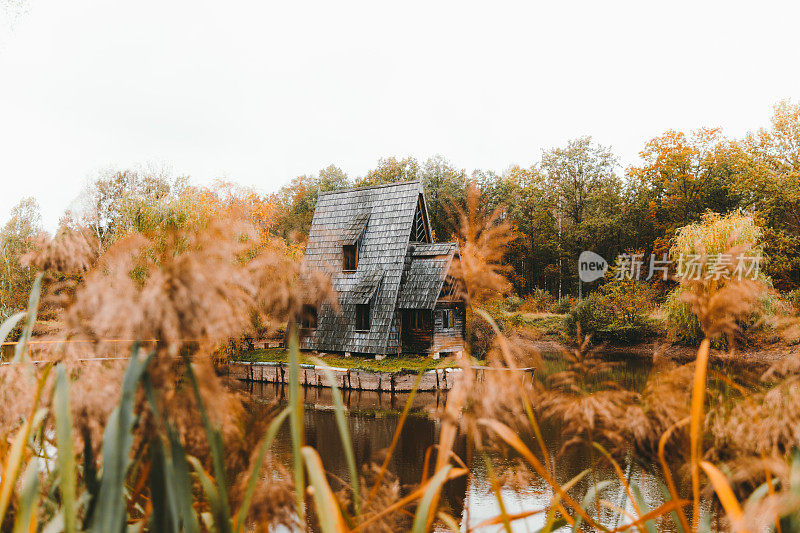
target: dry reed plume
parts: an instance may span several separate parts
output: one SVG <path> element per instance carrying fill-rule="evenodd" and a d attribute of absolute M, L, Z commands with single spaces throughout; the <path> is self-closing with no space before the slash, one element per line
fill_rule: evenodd
<path fill-rule="evenodd" d="M 227 469 L 237 480 L 231 501 L 241 500 L 241 489 L 257 442 L 251 435 L 261 434 L 267 420 L 249 421 L 240 396 L 221 381 L 212 364 L 217 347 L 258 327 L 269 328 L 292 320 L 303 304 L 317 305 L 332 294 L 325 278 L 317 276 L 300 276 L 299 265 L 280 241 L 263 241 L 255 227 L 236 217 L 228 222 L 213 221 L 200 231 L 162 230 L 151 236 L 136 233 L 120 238 L 100 254 L 90 231 L 64 230 L 53 239 L 40 241 L 38 251 L 26 257 L 29 264 L 46 272 L 43 308 L 52 314 L 57 325 L 47 336 L 36 339 L 49 342 L 47 350 L 36 349 L 35 357 L 41 361 L 58 361 L 71 370 L 72 406 L 77 450 L 89 445 L 97 455 L 104 431 L 120 389 L 124 365 L 122 361 L 88 363 L 84 360 L 126 354 L 135 340 L 146 350 L 155 349 L 155 357 L 148 370 L 160 407 L 174 426 L 185 450 L 211 468 L 211 454 L 196 401 L 185 375 L 190 363 L 211 423 L 221 428 L 226 450 Z M 276 520 L 289 523 L 290 479 L 286 475 L 261 477 L 259 494 L 251 508 L 250 518 L 264 524 Z M 9 428 L 28 411 L 37 375 L 16 366 L 4 371 L 2 379 L 15 385 L 2 387 L 0 394 L 8 407 L 0 416 Z M 159 423 L 150 411 L 144 395 L 139 394 L 135 410 L 141 417 L 134 443 L 140 454 L 149 447 Z M 127 340 L 119 348 L 107 339 Z"/>

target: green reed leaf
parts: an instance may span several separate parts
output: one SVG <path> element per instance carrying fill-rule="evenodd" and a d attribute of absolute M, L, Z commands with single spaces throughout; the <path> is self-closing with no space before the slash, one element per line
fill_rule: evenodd
<path fill-rule="evenodd" d="M 57 461 L 59 473 L 61 500 L 64 518 L 64 533 L 74 533 L 77 529 L 76 480 L 76 468 L 74 448 L 73 427 L 70 407 L 69 386 L 69 379 L 63 365 L 59 365 L 57 371 L 54 399 L 54 411 L 56 431 L 57 455 Z"/>
<path fill-rule="evenodd" d="M 290 409 L 287 407 L 272 420 L 269 425 L 266 434 L 262 439 L 258 453 L 248 480 L 246 491 L 243 500 L 236 517 L 236 521 L 234 531 L 238 533 L 242 531 L 252 500 L 260 473 L 266 454 L 269 449 L 281 426 L 290 413 Z"/>
<path fill-rule="evenodd" d="M 440 492 L 452 468 L 452 465 L 446 465 L 435 474 L 431 480 L 417 508 L 412 526 L 412 533 L 425 533 L 425 529 L 431 506 L 435 496 Z"/>
<path fill-rule="evenodd" d="M 301 451 L 309 474 L 309 480 L 313 490 L 313 498 L 317 515 L 319 519 L 321 529 L 323 533 L 337 533 L 344 531 L 344 527 L 341 514 L 337 505 L 335 497 L 327 481 L 325 472 L 320 457 L 312 447 L 304 446 Z"/>
<path fill-rule="evenodd" d="M 205 494 L 209 502 L 213 519 L 214 531 L 223 531 L 230 530 L 230 521 L 227 502 L 223 501 L 219 489 L 219 483 L 216 483 L 207 473 L 198 459 L 192 456 L 188 456 L 188 460 L 193 467 Z"/>
<path fill-rule="evenodd" d="M 301 451 L 304 444 L 303 405 L 300 395 L 299 372 L 299 348 L 297 332 L 294 326 L 290 324 L 289 345 L 289 389 L 288 393 L 290 413 L 290 423 L 293 457 L 293 462 L 296 503 L 297 507 L 296 511 L 302 523 L 305 517 L 304 506 L 304 498 L 305 484 L 303 462 Z"/>
<path fill-rule="evenodd" d="M 41 285 L 43 274 L 39 273 L 35 279 L 29 297 L 28 309 L 26 313 L 27 319 L 20 338 L 15 347 L 15 351 L 14 362 L 19 361 L 25 352 L 29 341 L 32 335 L 33 327 L 37 317 L 39 303 L 41 290 Z"/>
<path fill-rule="evenodd" d="M 38 505 L 40 497 L 39 492 L 40 485 L 39 478 L 39 471 L 37 461 L 30 462 L 23 477 L 16 518 L 13 530 L 13 533 L 28 533 L 31 529 L 31 523 L 38 513 Z"/>
<path fill-rule="evenodd" d="M 132 348 L 130 361 L 123 378 L 121 401 L 110 416 L 104 433 L 102 449 L 103 467 L 100 490 L 95 509 L 91 530 L 98 533 L 119 532 L 125 525 L 125 494 L 126 474 L 130 465 L 130 454 L 133 441 L 132 431 L 135 420 L 133 411 L 136 390 L 141 377 L 153 356 L 153 352 L 143 360 L 138 356 L 138 344 Z"/>
<path fill-rule="evenodd" d="M 216 513 L 217 527 L 223 533 L 231 533 L 231 517 L 228 498 L 227 478 L 225 464 L 224 446 L 221 432 L 212 426 L 200 392 L 198 383 L 190 362 L 187 356 L 186 361 L 187 373 L 190 379 L 210 448 L 212 459 L 212 463 L 216 480 L 216 489 L 218 493 L 218 513 Z"/>

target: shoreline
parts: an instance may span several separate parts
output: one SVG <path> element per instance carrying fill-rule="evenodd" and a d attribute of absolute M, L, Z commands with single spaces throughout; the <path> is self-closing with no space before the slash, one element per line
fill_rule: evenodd
<path fill-rule="evenodd" d="M 600 344 L 591 346 L 591 350 L 599 351 L 605 354 L 626 355 L 650 359 L 655 362 L 662 361 L 669 361 L 680 364 L 685 364 L 695 360 L 698 348 L 662 340 L 652 340 L 645 342 L 629 345 Z M 800 345 L 789 345 L 777 343 L 767 346 L 741 347 L 731 352 L 712 348 L 709 354 L 710 360 L 719 361 L 729 361 L 746 364 L 754 364 L 760 366 L 768 366 L 793 356 L 800 355 Z M 566 349 L 571 350 L 576 348 L 575 344 L 562 343 L 555 340 L 540 340 L 533 343 L 534 348 L 543 353 L 556 353 Z"/>
<path fill-rule="evenodd" d="M 327 367 L 331 372 L 338 388 L 345 390 L 354 390 L 377 391 L 392 393 L 401 392 L 412 392 L 419 376 L 413 373 L 389 372 L 382 372 L 351 368 Z M 243 381 L 274 383 L 288 383 L 288 374 L 287 363 L 277 362 L 228 362 L 228 376 Z M 422 372 L 416 391 L 446 391 L 451 389 L 461 372 L 459 368 L 441 368 Z M 311 364 L 301 364 L 298 378 L 301 386 L 324 388 L 330 386 L 328 377 L 323 369 Z"/>

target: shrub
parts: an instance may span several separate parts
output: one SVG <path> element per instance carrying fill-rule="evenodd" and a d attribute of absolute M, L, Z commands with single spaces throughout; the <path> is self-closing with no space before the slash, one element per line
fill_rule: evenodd
<path fill-rule="evenodd" d="M 738 249 L 748 255 L 763 255 L 763 248 L 760 243 L 762 232 L 755 222 L 752 216 L 734 213 L 724 216 L 710 212 L 705 214 L 700 222 L 683 227 L 678 232 L 669 253 L 672 260 L 677 263 L 690 257 L 706 257 L 709 263 L 703 265 L 698 274 L 706 278 L 711 278 L 710 268 L 714 266 L 716 258 L 732 249 Z M 664 304 L 667 329 L 670 335 L 674 340 L 696 345 L 702 341 L 704 333 L 698 319 L 684 300 L 683 296 L 688 287 L 684 283 L 669 293 Z M 739 337 L 746 341 L 762 330 L 763 323 L 761 319 L 775 310 L 775 297 L 770 293 L 771 283 L 760 268 L 756 281 L 764 286 L 764 295 L 759 299 L 755 312 L 747 319 L 739 322 Z M 713 279 L 706 279 L 710 292 L 717 292 L 728 284 L 728 279 L 722 276 L 719 280 Z M 727 339 L 712 339 L 714 347 L 727 348 Z"/>
<path fill-rule="evenodd" d="M 551 312 L 557 314 L 565 314 L 569 312 L 575 304 L 575 300 L 570 296 L 566 296 L 554 302 L 550 309 Z"/>
<path fill-rule="evenodd" d="M 649 315 L 654 306 L 655 295 L 649 284 L 633 280 L 618 280 L 614 279 L 606 283 L 597 291 L 575 305 L 565 317 L 565 327 L 569 335 L 576 336 L 579 325 L 582 334 L 591 335 L 596 341 L 628 344 L 642 341 L 654 333 L 654 327 Z"/>
<path fill-rule="evenodd" d="M 476 314 L 470 313 L 467 319 L 466 330 L 468 348 L 471 356 L 480 359 L 484 359 L 491 346 L 495 336 L 494 330 L 486 320 Z"/>
<path fill-rule="evenodd" d="M 521 311 L 526 312 L 549 312 L 555 304 L 556 300 L 550 292 L 544 289 L 538 288 L 526 297 L 520 308 Z"/>
<path fill-rule="evenodd" d="M 521 305 L 523 301 L 520 297 L 511 295 L 513 296 L 506 297 L 505 304 L 506 309 L 510 312 L 515 312 L 519 310 Z"/>
<path fill-rule="evenodd" d="M 796 290 L 789 291 L 783 294 L 783 300 L 791 306 L 793 314 L 800 314 L 800 289 L 794 289 Z"/>
<path fill-rule="evenodd" d="M 702 340 L 704 336 L 700 323 L 688 304 L 681 300 L 681 291 L 677 289 L 669 293 L 663 306 L 666 317 L 667 327 L 669 334 L 672 339 L 694 345 L 699 344 Z"/>

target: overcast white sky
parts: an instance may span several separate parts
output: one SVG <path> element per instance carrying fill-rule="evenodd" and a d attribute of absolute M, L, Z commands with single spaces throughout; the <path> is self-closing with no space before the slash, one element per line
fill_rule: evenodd
<path fill-rule="evenodd" d="M 482 168 L 500 171 L 512 164 L 531 165 L 543 150 L 587 133 L 615 150 L 624 165 L 634 163 L 645 141 L 667 130 L 719 125 L 732 137 L 767 124 L 775 102 L 800 96 L 800 3 L 603 2 L 485 3 L 445 2 L 265 2 L 0 0 L 0 221 L 24 195 L 38 198 L 49 230 L 97 169 L 160 161 L 204 184 L 223 176 L 266 192 L 274 190 L 297 175 L 315 172 L 333 162 L 355 177 L 374 167 L 379 157 L 412 155 L 423 159 L 438 152 L 466 171 Z"/>

